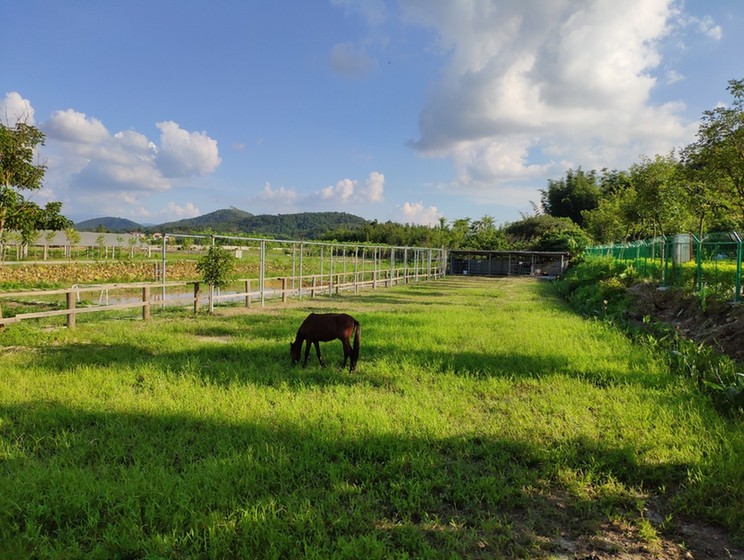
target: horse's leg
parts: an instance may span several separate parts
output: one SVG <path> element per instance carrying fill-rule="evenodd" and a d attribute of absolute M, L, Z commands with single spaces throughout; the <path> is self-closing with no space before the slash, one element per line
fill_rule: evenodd
<path fill-rule="evenodd" d="M 352 350 L 348 338 L 341 338 L 341 340 L 343 347 L 344 354 L 344 358 L 342 366 L 342 369 L 346 367 L 347 359 L 351 359 L 352 354 Z"/>
<path fill-rule="evenodd" d="M 311 343 L 310 340 L 305 340 L 306 347 L 305 348 L 305 354 L 304 356 L 303 367 L 307 366 L 306 365 L 308 360 L 311 347 Z"/>
<path fill-rule="evenodd" d="M 316 340 L 314 343 L 316 349 L 316 353 L 318 358 L 319 364 L 320 362 L 321 367 L 324 367 L 325 365 L 322 359 L 321 354 L 319 343 L 320 342 Z"/>

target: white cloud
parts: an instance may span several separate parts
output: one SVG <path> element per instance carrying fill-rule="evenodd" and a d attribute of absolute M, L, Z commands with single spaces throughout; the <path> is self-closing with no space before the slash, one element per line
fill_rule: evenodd
<path fill-rule="evenodd" d="M 356 180 L 346 178 L 341 180 L 340 180 L 333 186 L 328 186 L 321 190 L 320 197 L 324 200 L 336 201 L 343 203 L 348 203 L 352 197 L 357 184 Z"/>
<path fill-rule="evenodd" d="M 121 131 L 111 134 L 100 120 L 71 109 L 54 112 L 48 121 L 41 125 L 42 130 L 47 134 L 50 176 L 59 179 L 64 178 L 71 188 L 77 189 L 128 193 L 133 191 L 146 192 L 166 191 L 172 187 L 174 178 L 204 175 L 214 170 L 220 162 L 217 143 L 203 132 L 190 132 L 180 128 L 175 122 L 162 122 L 157 124 L 161 131 L 160 147 L 140 133 L 132 130 Z"/>
<path fill-rule="evenodd" d="M 371 173 L 365 183 L 362 194 L 363 198 L 371 202 L 378 202 L 383 200 L 385 177 L 383 174 L 375 171 Z"/>
<path fill-rule="evenodd" d="M 201 215 L 201 211 L 193 203 L 189 202 L 183 207 L 171 201 L 164 209 L 159 212 L 160 215 L 165 217 L 169 220 L 176 220 L 192 218 Z"/>
<path fill-rule="evenodd" d="M 432 226 L 439 223 L 439 218 L 444 215 L 434 206 L 424 207 L 422 202 L 412 203 L 405 202 L 401 208 L 401 222 Z"/>
<path fill-rule="evenodd" d="M 25 99 L 17 92 L 13 91 L 6 94 L 5 98 L 0 100 L 0 122 L 13 127 L 17 122 L 22 122 L 32 126 L 35 125 L 34 110 L 29 100 Z"/>
<path fill-rule="evenodd" d="M 368 202 L 379 202 L 383 200 L 385 178 L 383 174 L 375 171 L 371 173 L 365 182 L 364 186 L 360 187 L 357 180 L 346 178 L 340 180 L 334 185 L 323 188 L 318 194 L 322 200 L 327 201 L 344 204 L 356 204 Z"/>
<path fill-rule="evenodd" d="M 158 166 L 166 177 L 175 177 L 200 176 L 212 172 L 221 162 L 216 140 L 212 139 L 204 132 L 190 132 L 181 128 L 177 123 L 170 121 L 157 123 L 157 127 L 161 130 L 160 147 L 157 158 Z"/>
<path fill-rule="evenodd" d="M 561 166 L 566 161 L 587 167 L 626 167 L 644 153 L 663 152 L 694 137 L 695 126 L 681 118 L 682 104 L 653 105 L 651 95 L 662 60 L 659 46 L 680 14 L 673 0 L 643 0 L 579 2 L 568 0 L 474 0 L 454 3 L 442 0 L 401 0 L 405 16 L 410 21 L 432 27 L 438 32 L 442 52 L 450 57 L 442 79 L 433 89 L 419 119 L 420 138 L 413 145 L 421 155 L 451 158 L 457 169 L 455 185 L 472 190 L 493 191 L 518 181 L 526 182 Z"/>
<path fill-rule="evenodd" d="M 52 115 L 49 121 L 45 123 L 43 127 L 45 132 L 50 139 L 82 145 L 97 145 L 105 142 L 110 138 L 110 134 L 101 121 L 71 109 L 61 111 L 55 111 Z"/>
<path fill-rule="evenodd" d="M 716 24 L 714 20 L 711 16 L 704 16 L 704 17 L 696 20 L 697 27 L 698 31 L 714 41 L 720 41 L 723 36 L 723 31 L 720 25 Z"/>
<path fill-rule="evenodd" d="M 297 193 L 294 189 L 282 187 L 276 189 L 272 187 L 270 183 L 266 182 L 261 192 L 250 199 L 251 201 L 272 202 L 277 202 L 285 204 L 290 204 L 295 201 L 297 197 Z"/>

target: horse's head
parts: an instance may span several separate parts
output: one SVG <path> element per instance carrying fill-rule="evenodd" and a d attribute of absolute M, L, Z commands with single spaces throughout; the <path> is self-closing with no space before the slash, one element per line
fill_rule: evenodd
<path fill-rule="evenodd" d="M 300 359 L 302 345 L 302 341 L 298 341 L 294 342 L 290 342 L 290 356 L 292 365 L 295 365 Z"/>

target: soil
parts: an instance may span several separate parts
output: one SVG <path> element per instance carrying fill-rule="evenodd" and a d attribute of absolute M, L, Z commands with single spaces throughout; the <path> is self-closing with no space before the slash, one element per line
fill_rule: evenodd
<path fill-rule="evenodd" d="M 683 336 L 698 343 L 704 343 L 740 362 L 744 361 L 744 305 L 731 302 L 711 301 L 706 302 L 693 295 L 687 294 L 680 290 L 659 288 L 649 284 L 637 284 L 628 290 L 633 302 L 627 318 L 641 322 L 645 316 L 673 327 Z"/>

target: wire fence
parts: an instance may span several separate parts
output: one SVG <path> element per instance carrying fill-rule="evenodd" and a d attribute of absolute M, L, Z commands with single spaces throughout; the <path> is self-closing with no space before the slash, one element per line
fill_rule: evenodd
<path fill-rule="evenodd" d="M 613 257 L 633 267 L 640 276 L 654 279 L 663 285 L 683 287 L 705 295 L 717 296 L 739 302 L 742 298 L 742 236 L 736 232 L 710 233 L 700 237 L 693 234 L 678 234 L 619 244 L 590 247 L 585 251 L 585 255 Z"/>

